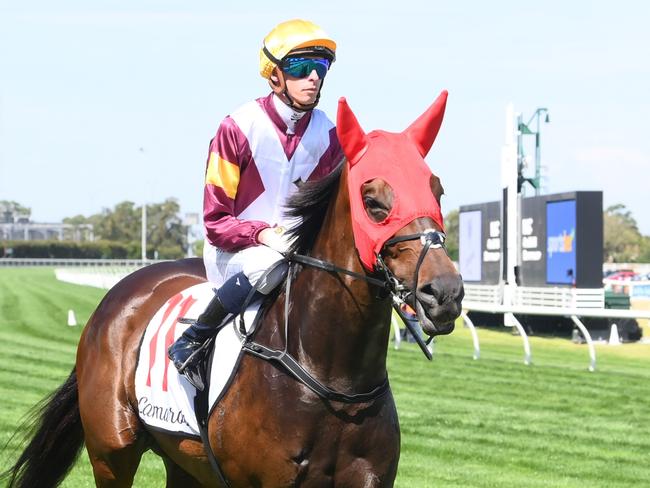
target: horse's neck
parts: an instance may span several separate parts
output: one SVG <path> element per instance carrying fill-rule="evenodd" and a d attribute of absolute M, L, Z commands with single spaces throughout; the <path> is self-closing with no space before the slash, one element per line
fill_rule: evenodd
<path fill-rule="evenodd" d="M 341 388 L 367 390 L 378 384 L 385 377 L 387 345 L 389 331 L 390 307 L 388 299 L 377 299 L 378 290 L 365 281 L 342 274 L 337 275 L 320 270 L 307 268 L 296 277 L 296 290 L 301 289 L 302 300 L 296 304 L 295 294 L 291 312 L 292 322 L 298 327 L 293 327 L 289 346 L 293 353 L 322 379 Z M 347 186 L 347 170 L 343 170 L 336 195 L 330 205 L 322 227 L 311 253 L 314 257 L 328 261 L 342 268 L 363 273 L 363 269 L 355 251 Z"/>

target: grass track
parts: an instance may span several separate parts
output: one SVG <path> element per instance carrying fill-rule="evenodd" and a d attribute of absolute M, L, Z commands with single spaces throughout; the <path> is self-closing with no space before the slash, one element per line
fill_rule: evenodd
<path fill-rule="evenodd" d="M 508 333 L 480 329 L 481 360 L 471 360 L 472 345 L 469 333 L 460 326 L 451 336 L 437 338 L 434 360 L 428 363 L 414 346 L 406 343 L 400 351 L 389 350 L 389 369 L 391 384 L 398 406 L 402 435 L 402 453 L 396 487 L 627 487 L 650 486 L 650 426 L 646 409 L 650 408 L 650 345 L 637 344 L 618 347 L 597 346 L 597 372 L 589 374 L 587 348 L 562 339 L 531 338 L 533 366 L 524 367 L 522 340 Z M 16 440 L 8 440 L 27 409 L 66 379 L 74 362 L 76 346 L 82 327 L 66 327 L 68 309 L 74 309 L 81 324 L 87 320 L 103 295 L 104 291 L 57 282 L 51 269 L 0 268 L 0 446 L 9 441 L 8 448 L 0 454 L 0 468 L 5 469 L 16 456 Z M 157 456 L 146 454 L 135 482 L 138 487 L 164 486 L 164 470 Z M 62 487 L 90 487 L 94 485 L 87 457 L 84 453 Z"/>

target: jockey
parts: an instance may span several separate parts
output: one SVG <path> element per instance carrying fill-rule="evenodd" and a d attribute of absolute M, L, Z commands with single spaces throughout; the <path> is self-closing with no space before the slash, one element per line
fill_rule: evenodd
<path fill-rule="evenodd" d="M 324 78 L 335 59 L 336 43 L 317 25 L 305 20 L 291 20 L 278 25 L 265 37 L 260 53 L 260 75 L 267 79 L 272 91 L 269 95 L 245 104 L 223 120 L 210 144 L 204 187 L 204 222 L 206 233 L 204 261 L 208 280 L 218 288 L 207 308 L 169 349 L 169 357 L 179 371 L 200 391 L 205 387 L 199 365 L 205 348 L 201 347 L 229 314 L 237 314 L 254 286 L 260 294 L 269 294 L 285 277 L 287 265 L 283 257 L 289 246 L 283 232 L 291 223 L 282 213 L 288 197 L 303 181 L 319 179 L 330 173 L 344 157 L 333 124 L 322 111 L 315 109 L 319 101 Z"/>

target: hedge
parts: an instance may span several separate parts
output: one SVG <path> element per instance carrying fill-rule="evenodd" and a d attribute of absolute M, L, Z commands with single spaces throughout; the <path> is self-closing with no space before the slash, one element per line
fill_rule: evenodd
<path fill-rule="evenodd" d="M 127 243 L 111 241 L 78 242 L 70 241 L 45 240 L 37 241 L 0 241 L 0 257 L 27 258 L 87 259 L 139 259 L 141 255 L 141 244 L 133 242 Z M 181 247 L 167 246 L 153 247 L 148 245 L 147 252 L 147 257 L 152 260 L 155 256 L 159 259 L 178 259 L 185 257 L 185 252 Z M 158 255 L 154 256 L 157 250 Z"/>
<path fill-rule="evenodd" d="M 90 259 L 125 259 L 129 258 L 128 246 L 124 244 L 110 241 L 80 242 L 65 241 L 0 241 L 0 257 L 27 258 Z"/>

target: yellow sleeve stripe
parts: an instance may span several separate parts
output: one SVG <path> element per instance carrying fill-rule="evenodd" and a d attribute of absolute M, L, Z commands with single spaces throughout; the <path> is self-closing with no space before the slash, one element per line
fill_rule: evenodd
<path fill-rule="evenodd" d="M 210 184 L 222 188 L 225 193 L 229 198 L 234 199 L 236 195 L 238 185 L 240 178 L 240 171 L 238 166 L 221 158 L 214 152 L 211 151 L 206 174 L 206 184 Z"/>

